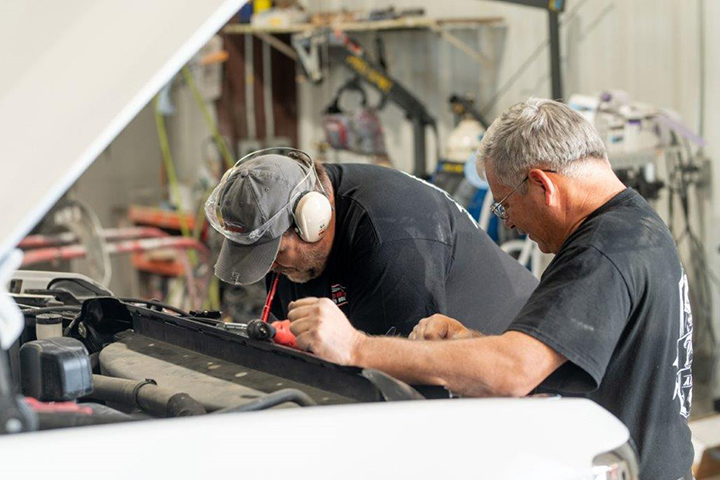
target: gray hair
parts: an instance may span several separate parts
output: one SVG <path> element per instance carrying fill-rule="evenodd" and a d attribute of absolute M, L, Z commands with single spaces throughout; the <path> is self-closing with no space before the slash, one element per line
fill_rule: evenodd
<path fill-rule="evenodd" d="M 541 168 L 556 171 L 564 176 L 575 177 L 581 174 L 582 167 L 592 160 L 603 162 L 609 166 L 605 146 L 593 126 L 581 115 L 564 104 L 551 100 L 532 98 L 511 107 L 492 123 L 483 137 L 477 156 L 477 167 L 482 176 L 488 158 L 492 160 L 494 171 L 500 183 L 509 187 L 513 187 L 520 183 L 532 168 Z"/>

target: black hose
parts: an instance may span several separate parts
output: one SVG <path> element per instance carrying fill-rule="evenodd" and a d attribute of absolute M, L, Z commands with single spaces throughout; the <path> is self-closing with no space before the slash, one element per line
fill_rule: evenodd
<path fill-rule="evenodd" d="M 169 398 L 167 403 L 168 417 L 177 417 L 202 415 L 207 413 L 204 407 L 189 395 L 185 393 L 178 393 Z"/>
<path fill-rule="evenodd" d="M 129 297 L 123 297 L 118 299 L 123 302 L 128 303 L 140 304 L 148 306 L 152 306 L 168 310 L 176 313 L 184 317 L 191 317 L 190 313 L 186 312 L 179 308 L 164 303 L 159 301 L 153 300 L 148 300 L 139 298 Z"/>
<path fill-rule="evenodd" d="M 77 412 L 37 412 L 39 428 L 39 430 L 48 430 L 52 429 L 104 424 L 126 422 L 135 420 L 130 416 L 103 405 L 86 403 L 80 405 L 92 408 L 92 414 Z"/>
<path fill-rule="evenodd" d="M 263 410 L 274 407 L 283 403 L 292 402 L 304 407 L 317 405 L 315 401 L 310 398 L 307 394 L 297 389 L 287 388 L 271 393 L 247 403 L 232 407 L 226 407 L 213 413 L 230 413 L 254 411 Z"/>
<path fill-rule="evenodd" d="M 100 375 L 93 375 L 93 390 L 89 397 L 96 399 L 139 408 L 155 416 L 164 417 L 200 415 L 207 413 L 202 405 L 190 396 L 184 393 L 157 386 L 152 380 L 140 381 L 117 378 Z"/>

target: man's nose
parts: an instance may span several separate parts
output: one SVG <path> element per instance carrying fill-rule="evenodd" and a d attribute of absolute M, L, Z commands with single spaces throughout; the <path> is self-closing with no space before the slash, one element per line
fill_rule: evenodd
<path fill-rule="evenodd" d="M 279 245 L 278 255 L 279 255 L 285 251 L 288 247 L 288 240 L 287 236 L 283 235 L 281 238 L 280 247 Z"/>
<path fill-rule="evenodd" d="M 511 230 L 515 228 L 515 226 L 511 219 L 509 217 L 504 219 L 503 220 L 504 225 L 507 229 Z"/>
<path fill-rule="evenodd" d="M 287 255 L 291 251 L 289 250 L 290 244 L 290 238 L 286 236 L 282 236 L 278 252 L 276 256 L 276 262 L 282 262 Z"/>

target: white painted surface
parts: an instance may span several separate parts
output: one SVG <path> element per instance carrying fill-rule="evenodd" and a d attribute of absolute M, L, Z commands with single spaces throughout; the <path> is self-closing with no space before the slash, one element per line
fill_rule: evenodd
<path fill-rule="evenodd" d="M 0 224 L 0 256 L 5 255 L 38 221 L 90 164 L 166 82 L 241 6 L 242 0 L 155 0 L 151 1 L 73 0 L 63 2 L 11 0 L 0 3 L 0 61 L 4 74 L 0 78 L 0 204 L 3 212 Z"/>
<path fill-rule="evenodd" d="M 628 431 L 618 420 L 591 401 L 582 399 L 490 399 L 486 400 L 442 400 L 309 408 L 233 414 L 51 431 L 0 437 L 0 462 L 6 475 L 30 478 L 50 476 L 54 479 L 76 478 L 79 470 L 93 472 L 105 479 L 148 478 L 286 478 L 303 479 L 442 478 L 589 480 L 592 461 L 596 454 L 614 449 L 627 441 Z M 42 452 L 43 462 L 36 462 L 38 452 Z"/>

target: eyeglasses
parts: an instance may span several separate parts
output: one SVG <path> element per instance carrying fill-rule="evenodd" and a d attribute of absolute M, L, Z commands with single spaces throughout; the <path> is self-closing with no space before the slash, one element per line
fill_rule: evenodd
<path fill-rule="evenodd" d="M 492 204 L 490 208 L 491 212 L 501 219 L 506 220 L 509 216 L 505 208 L 504 204 L 509 197 L 514 193 L 529 179 L 529 174 L 509 193 L 501 200 Z M 554 170 L 543 170 L 541 171 L 552 173 L 558 173 Z"/>

